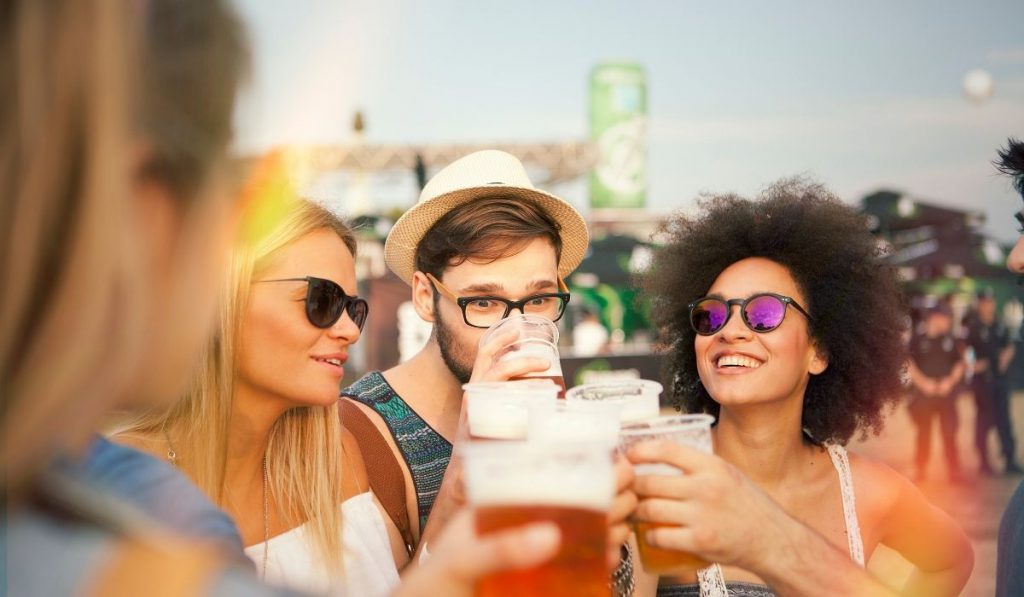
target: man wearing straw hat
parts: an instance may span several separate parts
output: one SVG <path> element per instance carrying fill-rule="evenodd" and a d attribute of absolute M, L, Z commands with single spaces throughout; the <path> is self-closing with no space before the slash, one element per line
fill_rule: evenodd
<path fill-rule="evenodd" d="M 487 294 L 518 302 L 535 295 L 566 289 L 563 280 L 583 259 L 589 238 L 583 217 L 564 200 L 534 188 L 519 161 L 502 151 L 483 151 L 461 158 L 437 174 L 424 188 L 419 203 L 400 218 L 387 239 L 384 256 L 390 269 L 412 287 L 412 301 L 419 316 L 434 325 L 428 344 L 410 360 L 384 372 L 371 372 L 342 392 L 342 419 L 359 443 L 371 487 L 404 540 L 410 556 L 421 543 L 420 558 L 425 554 L 427 541 L 447 512 L 436 512 L 424 537 L 423 532 L 450 460 L 461 409 L 463 382 L 504 380 L 549 368 L 545 359 L 523 358 L 494 363 L 495 346 L 477 347 L 484 330 L 469 324 L 456 299 Z M 822 594 L 837 589 L 840 594 L 892 595 L 815 532 L 793 519 L 751 483 L 738 479 L 735 493 L 750 504 L 750 518 L 730 523 L 742 526 L 739 533 L 721 533 L 741 538 L 717 547 L 716 559 L 733 563 L 742 559 L 766 578 L 778 579 L 787 593 L 803 595 Z M 622 522 L 634 509 L 637 497 L 627 490 L 633 475 L 619 468 L 619 493 L 612 511 L 611 545 L 622 545 L 629 532 Z M 617 595 L 632 594 L 632 566 L 626 557 L 612 576 Z M 679 462 L 684 470 L 702 463 Z M 654 592 L 651 584 L 637 594 Z M 762 540 L 749 541 L 751 531 Z"/>
<path fill-rule="evenodd" d="M 412 358 L 384 372 L 371 372 L 343 392 L 343 421 L 359 442 L 369 469 L 391 472 L 371 475 L 371 484 L 411 553 L 418 544 L 448 466 L 462 406 L 462 385 L 470 381 L 500 381 L 548 369 L 550 363 L 544 358 L 522 357 L 494 363 L 494 353 L 503 346 L 478 346 L 487 326 L 473 319 L 459 299 L 484 296 L 523 304 L 540 295 L 562 294 L 555 320 L 562 315 L 568 296 L 563 279 L 577 267 L 587 250 L 589 236 L 584 218 L 565 200 L 533 187 L 524 167 L 514 156 L 494 149 L 467 155 L 440 171 L 424 187 L 419 202 L 399 219 L 387 238 L 384 257 L 390 269 L 411 287 L 412 303 L 419 316 L 434 327 L 426 346 Z M 635 504 L 635 496 L 620 494 L 614 519 L 621 523 Z M 616 524 L 612 536 L 621 545 L 629 531 L 624 524 Z M 628 465 L 621 464 L 620 489 L 628 487 L 631 477 Z"/>

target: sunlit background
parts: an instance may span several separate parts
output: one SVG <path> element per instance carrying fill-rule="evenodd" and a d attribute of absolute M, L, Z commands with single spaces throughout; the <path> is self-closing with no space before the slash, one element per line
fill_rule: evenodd
<path fill-rule="evenodd" d="M 658 223 L 673 210 L 694 208 L 699 193 L 735 191 L 749 196 L 781 176 L 813 176 L 865 212 L 889 259 L 898 264 L 918 310 L 946 296 L 959 318 L 970 310 L 975 291 L 992 287 L 1017 343 L 1014 414 L 1018 437 L 1024 437 L 1024 351 L 1020 339 L 1022 289 L 1004 268 L 1007 247 L 1019 236 L 1012 216 L 1022 201 L 991 163 L 1008 136 L 1024 136 L 1024 2 L 988 2 L 712 3 L 635 0 L 631 2 L 361 1 L 237 0 L 255 41 L 255 71 L 238 118 L 237 151 L 256 157 L 275 147 L 292 148 L 301 191 L 360 225 L 360 293 L 370 300 L 372 316 L 352 356 L 350 376 L 389 367 L 418 350 L 429 332 L 406 305 L 409 290 L 383 267 L 381 243 L 393 220 L 416 201 L 423 179 L 473 148 L 501 147 L 522 157 L 537 185 L 566 197 L 586 215 L 595 239 L 591 255 L 569 281 L 574 297 L 563 325 L 571 328 L 595 311 L 608 332 L 608 346 L 595 358 L 567 341 L 562 347 L 563 369 L 570 386 L 595 373 L 631 372 L 648 378 L 659 375 L 654 333 L 628 279 L 648 260 Z M 942 464 L 935 461 L 920 489 L 963 524 L 975 546 L 977 566 L 964 595 L 991 595 L 994 588 L 995 538 L 1000 512 L 1019 478 L 979 478 L 966 484 L 947 484 Z M 913 428 L 903 406 L 890 414 L 884 434 L 855 446 L 908 474 L 913 467 Z M 974 409 L 969 392 L 960 392 L 958 444 L 968 471 L 978 465 L 973 449 Z M 869 567 L 895 584 L 908 570 L 898 557 L 879 549 Z"/>

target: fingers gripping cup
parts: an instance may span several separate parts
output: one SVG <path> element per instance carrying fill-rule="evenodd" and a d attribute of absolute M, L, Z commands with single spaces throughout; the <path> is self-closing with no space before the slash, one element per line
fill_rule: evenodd
<path fill-rule="evenodd" d="M 519 380 L 517 381 L 474 383 L 464 385 L 469 432 L 471 439 L 504 440 L 523 440 L 527 435 L 529 408 L 555 403 L 559 388 L 549 380 Z"/>
<path fill-rule="evenodd" d="M 710 430 L 714 418 L 706 414 L 695 414 L 661 417 L 628 425 L 624 425 L 620 433 L 620 448 L 624 451 L 634 445 L 649 441 L 666 441 L 691 447 L 709 454 L 713 452 Z M 660 574 L 685 572 L 707 567 L 710 563 L 690 553 L 653 547 L 646 542 L 646 532 L 658 525 L 647 523 L 636 523 L 635 530 L 639 549 L 644 569 L 649 572 Z M 662 475 L 669 476 L 686 474 L 678 468 L 665 464 L 634 464 L 634 471 L 637 476 L 650 475 Z"/>
<path fill-rule="evenodd" d="M 535 522 L 551 522 L 558 526 L 561 536 L 559 548 L 553 559 L 534 567 L 497 573 L 484 577 L 477 585 L 476 595 L 480 597 L 503 596 L 610 596 L 609 571 L 606 564 L 607 516 L 614 497 L 614 472 L 610 451 L 598 450 L 585 443 L 471 442 L 463 447 L 468 498 L 475 511 L 477 531 L 481 536 Z"/>
<path fill-rule="evenodd" d="M 556 324 L 546 317 L 528 314 L 519 314 L 507 317 L 489 328 L 480 339 L 480 346 L 485 345 L 492 339 L 501 334 L 512 331 L 518 332 L 518 337 L 496 354 L 499 361 L 525 357 L 535 357 L 547 360 L 550 364 L 548 370 L 529 373 L 516 379 L 549 379 L 561 388 L 560 397 L 565 391 L 565 383 L 563 378 L 558 347 L 559 332 Z"/>
<path fill-rule="evenodd" d="M 584 408 L 612 408 L 618 411 L 623 425 L 658 417 L 660 412 L 659 397 L 663 388 L 661 384 L 647 380 L 633 379 L 635 380 L 618 380 L 584 384 L 574 387 L 566 393 L 566 401 Z"/>

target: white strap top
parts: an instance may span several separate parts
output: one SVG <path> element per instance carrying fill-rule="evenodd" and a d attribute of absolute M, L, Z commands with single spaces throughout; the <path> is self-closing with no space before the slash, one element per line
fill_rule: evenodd
<path fill-rule="evenodd" d="M 395 565 L 385 524 L 371 492 L 366 492 L 349 498 L 342 503 L 344 566 L 340 583 L 331 579 L 331 575 L 322 566 L 318 557 L 313 553 L 303 525 L 271 538 L 269 542 L 250 545 L 244 552 L 256 562 L 261 562 L 265 550 L 269 547 L 265 579 L 269 583 L 301 591 L 337 596 L 358 597 L 382 597 L 390 594 L 398 584 L 399 576 Z"/>
<path fill-rule="evenodd" d="M 864 549 L 856 511 L 856 505 L 852 474 L 847 452 L 841 445 L 829 444 L 827 448 L 833 464 L 839 476 L 844 515 L 851 558 L 863 568 L 865 564 Z M 701 597 L 728 597 L 728 589 L 720 565 L 714 564 L 697 572 Z"/>

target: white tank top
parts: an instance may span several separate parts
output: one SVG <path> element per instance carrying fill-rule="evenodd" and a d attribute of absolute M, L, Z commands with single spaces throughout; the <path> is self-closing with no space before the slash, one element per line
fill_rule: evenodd
<path fill-rule="evenodd" d="M 842 501 L 850 554 L 853 561 L 863 568 L 865 564 L 864 549 L 857 516 L 855 497 L 852 474 L 846 450 L 841 445 L 829 444 L 827 448 L 833 464 L 837 471 L 839 477 L 842 497 Z M 717 563 L 698 571 L 698 577 L 701 597 L 728 597 L 728 591 L 721 567 Z"/>
<path fill-rule="evenodd" d="M 366 492 L 349 498 L 341 504 L 343 525 L 344 570 L 340 582 L 334 581 L 315 556 L 306 534 L 306 524 L 271 538 L 267 543 L 255 544 L 244 549 L 245 553 L 259 565 L 269 544 L 265 579 L 268 583 L 296 590 L 339 597 L 383 597 L 390 594 L 398 584 L 399 579 L 385 525 L 372 493 Z"/>

